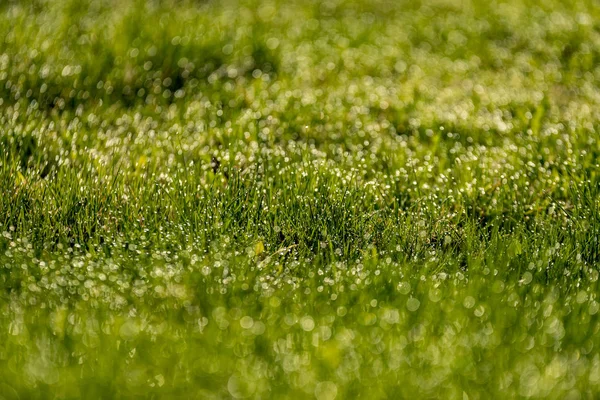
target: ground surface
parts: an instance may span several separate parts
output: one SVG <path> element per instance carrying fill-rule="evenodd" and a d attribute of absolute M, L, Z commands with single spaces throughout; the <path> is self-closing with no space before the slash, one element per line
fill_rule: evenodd
<path fill-rule="evenodd" d="M 420 398 L 473 399 L 529 397 L 565 399 L 596 398 L 600 393 L 599 244 L 600 10 L 594 2 L 528 1 L 329 1 L 271 2 L 33 0 L 0 2 L 0 399 L 216 398 L 337 399 Z"/>

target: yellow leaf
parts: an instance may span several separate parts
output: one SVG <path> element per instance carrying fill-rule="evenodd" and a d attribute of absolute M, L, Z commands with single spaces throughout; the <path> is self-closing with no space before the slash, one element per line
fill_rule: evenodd
<path fill-rule="evenodd" d="M 371 253 L 372 259 L 377 260 L 378 256 L 377 250 L 375 246 L 374 245 L 371 249 Z"/>
<path fill-rule="evenodd" d="M 20 171 L 17 171 L 17 180 L 20 185 L 26 184 L 27 182 L 26 178 L 23 175 Z"/>
<path fill-rule="evenodd" d="M 147 161 L 147 157 L 145 155 L 141 155 L 143 156 L 140 156 L 137 162 L 137 166 L 139 167 L 143 167 L 145 166 Z"/>
<path fill-rule="evenodd" d="M 257 256 L 264 252 L 264 245 L 262 241 L 258 241 L 255 247 L 255 255 Z"/>

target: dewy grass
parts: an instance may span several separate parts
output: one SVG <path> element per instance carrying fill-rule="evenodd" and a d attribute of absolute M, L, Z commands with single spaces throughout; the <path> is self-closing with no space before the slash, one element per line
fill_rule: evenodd
<path fill-rule="evenodd" d="M 500 398 L 596 399 L 600 392 L 599 278 L 600 254 L 600 112 L 600 10 L 593 2 L 473 1 L 299 1 L 87 1 L 31 0 L 0 2 L 0 399 L 211 398 L 337 399 L 420 398 L 475 399 Z"/>

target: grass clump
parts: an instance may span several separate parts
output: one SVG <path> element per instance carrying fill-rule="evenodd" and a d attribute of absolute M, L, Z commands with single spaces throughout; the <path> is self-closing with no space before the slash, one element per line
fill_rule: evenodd
<path fill-rule="evenodd" d="M 600 391 L 598 268 L 600 264 L 599 95 L 597 62 L 599 12 L 592 2 L 539 4 L 528 1 L 482 2 L 319 2 L 77 1 L 31 0 L 0 3 L 0 395 L 6 398 L 406 398 L 595 398 Z"/>

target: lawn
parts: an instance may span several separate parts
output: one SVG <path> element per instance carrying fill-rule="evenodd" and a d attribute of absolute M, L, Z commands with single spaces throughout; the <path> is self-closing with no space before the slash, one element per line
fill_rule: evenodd
<path fill-rule="evenodd" d="M 471 0 L 374 1 L 132 0 L 0 0 L 0 399 L 459 399 L 519 398 L 592 399 L 600 397 L 600 10 L 596 1 Z"/>

